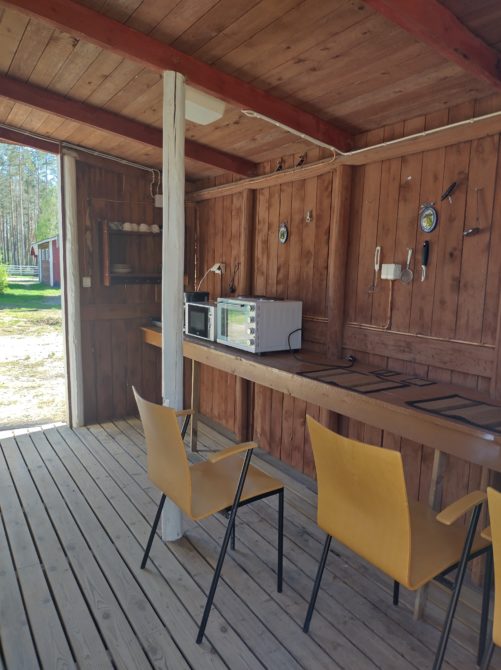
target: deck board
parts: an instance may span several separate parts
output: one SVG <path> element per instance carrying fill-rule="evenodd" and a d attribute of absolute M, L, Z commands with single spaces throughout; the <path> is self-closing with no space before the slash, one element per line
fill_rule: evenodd
<path fill-rule="evenodd" d="M 276 594 L 276 501 L 272 498 L 241 509 L 238 515 L 236 552 L 229 551 L 202 646 L 193 643 L 226 522 L 219 514 L 199 524 L 189 523 L 183 540 L 166 545 L 156 538 L 146 570 L 138 568 L 160 494 L 147 479 L 144 438 L 137 418 L 75 429 L 57 425 L 44 431 L 33 429 L 0 439 L 0 577 L 0 669 L 28 668 L 187 668 L 214 669 L 298 668 L 410 670 L 431 667 L 443 614 L 443 598 L 437 590 L 422 622 L 412 620 L 412 596 L 404 591 L 399 609 L 391 604 L 391 582 L 341 546 L 333 544 L 309 636 L 300 631 L 324 538 L 315 523 L 316 497 L 312 484 L 266 457 L 255 456 L 260 466 L 286 483 L 284 591 Z M 477 593 L 461 606 L 447 654 L 447 670 L 465 670 L 475 667 L 474 657 Z M 202 424 L 199 431 L 200 455 L 190 455 L 194 460 L 229 444 L 229 440 Z M 492 668 L 501 660 L 495 655 Z"/>

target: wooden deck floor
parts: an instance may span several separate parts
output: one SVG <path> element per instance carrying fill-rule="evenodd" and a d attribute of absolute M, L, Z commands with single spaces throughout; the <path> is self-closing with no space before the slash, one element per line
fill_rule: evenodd
<path fill-rule="evenodd" d="M 146 571 L 138 568 L 159 495 L 146 478 L 144 442 L 139 422 L 133 419 L 73 430 L 66 427 L 30 431 L 1 439 L 0 490 L 0 636 L 1 644 L 0 667 L 10 670 L 80 668 L 90 669 L 207 668 L 333 669 L 366 670 L 378 669 L 421 670 L 430 667 L 438 639 L 437 628 L 443 617 L 443 593 L 436 588 L 424 622 L 412 621 L 410 594 L 403 593 L 400 608 L 391 605 L 391 583 L 341 547 L 333 546 L 309 637 L 300 631 L 324 537 L 315 524 L 315 495 L 310 486 L 283 471 L 279 473 L 286 485 L 285 558 L 284 593 L 275 592 L 276 528 L 275 501 L 262 501 L 241 510 L 237 527 L 237 550 L 228 554 L 203 645 L 193 643 L 225 524 L 221 516 L 190 526 L 183 540 L 167 545 L 156 539 Z M 448 669 L 467 670 L 476 667 L 472 651 L 476 642 L 477 612 L 463 604 L 447 654 Z M 228 442 L 207 427 L 201 426 L 201 455 Z M 276 465 L 265 459 L 259 464 L 277 475 Z M 493 659 L 492 668 L 499 667 L 501 654 Z"/>

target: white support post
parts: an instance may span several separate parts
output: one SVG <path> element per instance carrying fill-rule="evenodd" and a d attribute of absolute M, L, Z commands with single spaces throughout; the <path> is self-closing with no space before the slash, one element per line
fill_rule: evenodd
<path fill-rule="evenodd" d="M 64 194 L 63 199 L 65 230 L 65 246 L 64 250 L 65 270 L 62 274 L 62 280 L 63 290 L 66 294 L 66 301 L 67 311 L 65 321 L 65 334 L 67 341 L 67 361 L 69 393 L 71 405 L 71 426 L 84 426 L 83 380 L 81 324 L 80 311 L 80 282 L 78 238 L 77 192 L 76 173 L 76 158 L 65 151 L 62 158 Z"/>
<path fill-rule="evenodd" d="M 184 213 L 185 187 L 184 153 L 185 141 L 185 88 L 184 77 L 178 73 L 169 71 L 164 73 L 163 82 L 163 224 L 162 257 L 162 395 L 164 404 L 182 410 L 183 402 L 183 307 L 184 243 L 185 228 Z M 167 497 L 162 517 L 162 538 L 168 542 L 182 538 L 182 511 Z"/>

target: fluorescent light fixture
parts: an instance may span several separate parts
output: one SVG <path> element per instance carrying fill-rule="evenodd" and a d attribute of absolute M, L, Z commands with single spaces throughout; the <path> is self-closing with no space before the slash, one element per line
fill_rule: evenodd
<path fill-rule="evenodd" d="M 342 153 L 339 150 L 332 146 L 308 135 L 294 129 L 284 124 L 252 110 L 241 110 L 244 115 L 251 118 L 257 118 L 273 124 L 283 130 L 314 144 L 328 149 L 334 153 Z"/>
<path fill-rule="evenodd" d="M 218 99 L 188 85 L 186 87 L 185 112 L 185 118 L 189 121 L 202 125 L 207 125 L 218 120 L 223 116 L 225 109 L 225 103 Z"/>

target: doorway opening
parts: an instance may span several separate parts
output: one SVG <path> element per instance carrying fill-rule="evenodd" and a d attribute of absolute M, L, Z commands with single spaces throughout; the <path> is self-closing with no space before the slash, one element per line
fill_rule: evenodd
<path fill-rule="evenodd" d="M 30 147 L 4 143 L 0 144 L 0 432 L 31 426 L 63 422 L 67 420 L 66 368 L 64 358 L 63 315 L 61 291 L 62 244 L 59 199 L 60 188 L 59 157 Z"/>

